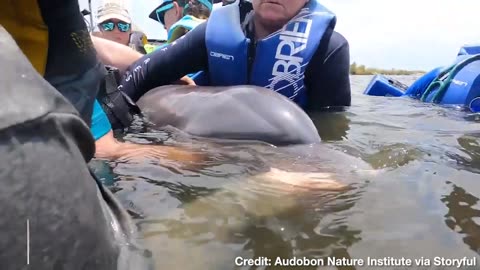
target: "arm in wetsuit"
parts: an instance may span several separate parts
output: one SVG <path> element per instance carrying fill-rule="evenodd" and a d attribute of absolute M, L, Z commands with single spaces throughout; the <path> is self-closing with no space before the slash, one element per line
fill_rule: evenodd
<path fill-rule="evenodd" d="M 311 112 L 323 110 L 327 107 L 337 107 L 350 106 L 351 102 L 351 90 L 349 76 L 350 62 L 349 45 L 347 40 L 339 33 L 333 32 L 329 38 L 328 42 L 323 42 L 311 60 L 307 68 L 305 75 L 305 81 L 308 93 L 307 111 Z"/>
<path fill-rule="evenodd" d="M 120 86 L 121 90 L 130 97 L 133 101 L 137 101 L 141 96 L 151 89 L 159 86 L 166 85 L 178 80 L 185 75 L 202 70 L 208 71 L 208 58 L 205 39 L 206 33 L 206 23 L 203 23 L 181 38 L 165 47 L 144 56 L 131 65 L 126 71 Z"/>
<path fill-rule="evenodd" d="M 38 6 L 44 26 L 37 25 L 42 30 L 45 25 L 48 32 L 48 41 L 39 46 L 32 48 L 31 53 L 26 52 L 30 59 L 35 59 L 34 55 L 39 55 L 38 51 L 44 50 L 48 50 L 48 56 L 41 59 L 45 68 L 42 74 L 47 81 L 51 84 L 64 96 L 72 103 L 79 112 L 85 122 L 90 125 L 94 101 L 102 80 L 105 75 L 104 69 L 98 60 L 84 19 L 80 12 L 78 1 L 68 0 L 37 0 Z M 21 6 L 34 1 L 19 0 L 16 5 Z M 29 12 L 27 8 L 24 12 Z"/>

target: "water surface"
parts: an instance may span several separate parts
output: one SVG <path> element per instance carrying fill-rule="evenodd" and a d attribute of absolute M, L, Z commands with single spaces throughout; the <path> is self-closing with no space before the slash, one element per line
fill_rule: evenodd
<path fill-rule="evenodd" d="M 276 266 L 235 266 L 235 258 L 303 258 L 360 258 L 407 257 L 413 259 L 441 257 L 450 258 L 476 257 L 480 247 L 480 117 L 466 113 L 457 108 L 446 108 L 406 99 L 365 96 L 361 93 L 370 80 L 371 76 L 352 76 L 352 107 L 346 112 L 315 115 L 314 121 L 324 142 L 320 145 L 277 148 L 262 144 L 217 144 L 170 132 L 139 132 L 127 136 L 127 140 L 144 143 L 192 145 L 209 153 L 213 158 L 206 164 L 196 164 L 186 169 L 179 164 L 171 163 L 161 166 L 155 161 L 141 164 L 112 163 L 115 182 L 110 185 L 112 189 L 134 218 L 144 237 L 143 241 L 153 253 L 158 269 L 287 269 Z M 349 185 L 352 189 L 342 192 L 327 192 L 296 190 L 252 177 L 270 166 L 296 171 L 328 172 L 334 174 L 336 179 Z M 318 269 L 372 269 L 372 267 L 325 266 Z M 448 266 L 424 268 L 417 266 L 407 269 L 456 269 Z M 413 82 L 415 77 L 396 77 L 407 85 Z M 384 267 L 381 269 L 403 269 L 403 267 Z M 301 267 L 300 269 L 317 269 L 317 267 Z"/>

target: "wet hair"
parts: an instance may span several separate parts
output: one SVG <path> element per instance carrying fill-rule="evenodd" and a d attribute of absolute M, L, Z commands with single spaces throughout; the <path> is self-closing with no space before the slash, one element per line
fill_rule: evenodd
<path fill-rule="evenodd" d="M 184 1 L 180 0 L 179 3 L 184 2 L 185 2 L 185 5 L 188 4 L 188 7 L 184 9 L 184 15 L 190 15 L 195 17 L 199 19 L 208 19 L 211 13 L 211 10 L 203 4 L 197 0 L 188 0 Z"/>

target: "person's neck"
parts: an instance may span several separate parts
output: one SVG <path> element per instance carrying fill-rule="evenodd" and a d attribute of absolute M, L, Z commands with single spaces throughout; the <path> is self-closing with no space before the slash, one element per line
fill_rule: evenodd
<path fill-rule="evenodd" d="M 262 24 L 257 16 L 254 16 L 253 21 L 254 25 L 255 37 L 256 40 L 260 40 L 263 39 L 269 35 L 281 29 L 283 27 L 281 26 L 277 27 L 271 26 L 267 26 L 264 24 Z"/>

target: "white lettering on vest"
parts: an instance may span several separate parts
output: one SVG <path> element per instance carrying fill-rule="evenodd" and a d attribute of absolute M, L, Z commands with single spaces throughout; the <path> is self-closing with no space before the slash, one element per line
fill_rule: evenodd
<path fill-rule="evenodd" d="M 460 86 L 465 86 L 465 88 L 468 84 L 467 82 L 461 81 L 454 79 L 452 79 L 452 83 L 453 83 Z"/>
<path fill-rule="evenodd" d="M 234 56 L 230 55 L 228 55 L 221 53 L 211 51 L 210 54 L 210 56 L 220 58 L 224 58 L 222 59 L 234 61 Z"/>
<path fill-rule="evenodd" d="M 285 27 L 279 34 L 279 43 L 276 50 L 275 61 L 272 71 L 272 76 L 270 84 L 266 87 L 273 90 L 278 91 L 288 87 L 293 87 L 294 93 L 289 98 L 293 99 L 304 86 L 300 83 L 303 79 L 304 58 L 299 54 L 306 49 L 309 35 L 312 25 L 312 20 L 305 16 L 302 16 L 288 23 Z M 280 88 L 276 88 L 277 84 L 284 81 L 288 83 Z"/>

